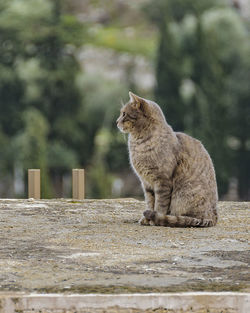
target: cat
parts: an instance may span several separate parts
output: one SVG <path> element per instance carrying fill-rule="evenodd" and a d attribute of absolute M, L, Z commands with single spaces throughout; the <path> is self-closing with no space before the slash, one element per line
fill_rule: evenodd
<path fill-rule="evenodd" d="M 174 132 L 171 126 L 167 122 L 163 113 L 159 105 L 152 101 L 147 100 L 129 92 L 130 101 L 121 108 L 120 115 L 116 122 L 120 131 L 124 133 L 128 133 L 128 142 L 130 162 L 134 171 L 140 179 L 144 193 L 147 208 L 139 222 L 142 225 L 149 225 L 179 227 L 207 227 L 216 225 L 218 217 L 217 210 L 217 203 L 218 199 L 216 178 L 212 161 L 208 153 L 205 149 L 201 142 L 184 133 L 178 132 Z"/>

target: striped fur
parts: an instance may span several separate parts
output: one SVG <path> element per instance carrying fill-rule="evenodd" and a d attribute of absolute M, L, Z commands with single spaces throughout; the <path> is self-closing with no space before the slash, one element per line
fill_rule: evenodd
<path fill-rule="evenodd" d="M 183 133 L 174 132 L 172 128 L 168 125 L 164 116 L 159 106 L 154 102 L 138 97 L 130 92 L 130 101 L 122 107 L 120 116 L 117 121 L 118 128 L 123 132 L 129 133 L 129 153 L 131 165 L 141 181 L 148 210 L 144 214 L 140 221 L 140 225 L 152 225 L 178 227 L 207 227 L 216 225 L 218 217 L 216 208 L 218 199 L 217 192 L 217 187 L 214 168 L 210 157 L 201 142 Z"/>
<path fill-rule="evenodd" d="M 143 212 L 145 219 L 153 221 L 154 225 L 157 226 L 181 227 L 206 227 L 215 226 L 217 222 L 217 214 L 211 219 L 197 218 L 186 216 L 179 216 L 167 215 L 160 217 L 157 213 L 156 211 L 151 210 L 147 210 Z"/>

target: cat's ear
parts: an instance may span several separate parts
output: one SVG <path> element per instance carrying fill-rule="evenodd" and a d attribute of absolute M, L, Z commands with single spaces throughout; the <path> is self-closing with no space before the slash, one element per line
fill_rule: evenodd
<path fill-rule="evenodd" d="M 141 98 L 130 91 L 129 93 L 130 101 L 131 103 L 138 104 L 141 102 L 142 98 Z"/>
<path fill-rule="evenodd" d="M 133 106 L 137 109 L 143 111 L 145 111 L 146 107 L 146 101 L 142 98 L 136 95 L 131 92 L 129 92 L 130 101 Z"/>

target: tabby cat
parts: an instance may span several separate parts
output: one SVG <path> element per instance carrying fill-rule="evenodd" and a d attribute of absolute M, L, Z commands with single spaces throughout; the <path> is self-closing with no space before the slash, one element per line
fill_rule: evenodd
<path fill-rule="evenodd" d="M 201 142 L 181 132 L 174 132 L 172 128 L 168 125 L 161 109 L 155 102 L 144 99 L 130 92 L 130 101 L 121 108 L 121 112 L 116 124 L 120 130 L 125 133 L 129 133 L 128 141 L 130 161 L 133 169 L 141 181 L 144 192 L 147 208 L 139 222 L 142 225 L 151 225 L 181 227 L 192 227 L 196 226 L 203 227 L 214 226 L 217 222 L 217 209 L 216 209 L 218 198 L 216 181 L 214 168 L 210 157 Z"/>

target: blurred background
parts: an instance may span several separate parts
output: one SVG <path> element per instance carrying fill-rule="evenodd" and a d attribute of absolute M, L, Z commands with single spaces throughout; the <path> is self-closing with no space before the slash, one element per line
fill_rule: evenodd
<path fill-rule="evenodd" d="M 86 168 L 87 198 L 133 197 L 142 198 L 141 186 L 129 166 L 126 136 L 119 132 L 115 122 L 119 113 L 121 100 L 127 103 L 129 89 L 143 97 L 154 100 L 161 105 L 169 124 L 177 131 L 183 131 L 201 140 L 209 152 L 215 164 L 220 200 L 250 200 L 250 0 L 244 0 L 52 0 L 0 0 L 0 198 L 21 198 L 27 196 L 27 168 L 40 168 L 42 177 L 42 198 L 71 197 L 71 168 Z"/>

